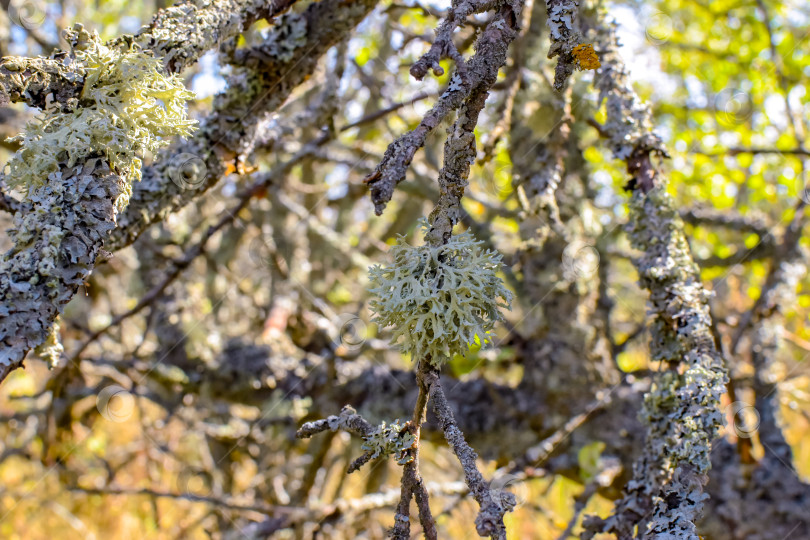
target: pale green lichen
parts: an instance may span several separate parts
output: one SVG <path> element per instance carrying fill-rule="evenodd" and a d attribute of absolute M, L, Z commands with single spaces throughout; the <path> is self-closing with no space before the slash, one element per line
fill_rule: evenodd
<path fill-rule="evenodd" d="M 511 308 L 512 296 L 497 273 L 501 265 L 501 256 L 495 252 L 482 249 L 481 244 L 468 232 L 450 238 L 446 244 L 438 246 L 426 245 L 416 247 L 407 244 L 404 237 L 399 236 L 398 244 L 391 248 L 393 263 L 388 267 L 375 266 L 370 269 L 370 291 L 374 297 L 369 304 L 375 315 L 371 321 L 393 329 L 392 344 L 399 344 L 402 350 L 416 359 L 426 358 L 437 368 L 455 355 L 466 356 L 471 346 L 477 343 L 483 346 L 491 342 L 491 333 L 496 322 L 503 320 L 499 308 Z M 428 231 L 428 225 L 424 221 L 423 225 Z"/>
<path fill-rule="evenodd" d="M 58 319 L 52 323 L 45 341 L 36 348 L 34 352 L 47 362 L 49 368 L 53 369 L 58 366 L 64 348 L 59 338 L 59 334 L 60 324 Z"/>
<path fill-rule="evenodd" d="M 407 451 L 412 448 L 415 442 L 415 437 L 407 430 L 407 426 L 399 424 L 399 420 L 395 420 L 391 425 L 386 425 L 385 421 L 372 433 L 364 438 L 364 442 L 361 448 L 370 455 L 369 459 L 375 459 L 381 456 L 399 454 L 398 464 L 406 464 L 414 459 Z"/>
<path fill-rule="evenodd" d="M 176 75 L 165 75 L 160 59 L 133 46 L 126 50 L 105 47 L 95 33 L 90 34 L 79 27 L 80 38 L 74 52 L 77 64 L 83 68 L 85 75 L 80 105 L 70 112 L 63 112 L 54 107 L 47 109 L 27 125 L 24 133 L 16 138 L 22 147 L 9 161 L 6 182 L 12 187 L 24 189 L 28 193 L 44 184 L 49 175 L 58 171 L 64 166 L 72 167 L 95 154 L 106 156 L 114 171 L 126 179 L 125 191 L 115 203 L 119 210 L 126 206 L 131 192 L 131 183 L 141 178 L 141 156 L 148 151 L 152 153 L 169 143 L 169 138 L 176 135 L 188 136 L 197 122 L 187 119 L 185 102 L 195 97 Z"/>

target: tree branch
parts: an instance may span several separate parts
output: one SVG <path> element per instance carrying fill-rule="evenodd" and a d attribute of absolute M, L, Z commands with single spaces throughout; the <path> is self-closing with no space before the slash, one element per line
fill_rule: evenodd
<path fill-rule="evenodd" d="M 506 540 L 506 530 L 503 521 L 504 514 L 514 508 L 516 502 L 513 494 L 506 492 L 493 493 L 490 489 L 477 467 L 477 454 L 466 442 L 463 434 L 456 424 L 453 413 L 443 391 L 437 371 L 431 369 L 424 377 L 441 429 L 448 443 L 459 460 L 465 474 L 465 480 L 474 498 L 480 506 L 480 510 L 476 520 L 476 528 L 479 535 L 483 537 L 488 536 L 494 540 L 499 539 Z"/>

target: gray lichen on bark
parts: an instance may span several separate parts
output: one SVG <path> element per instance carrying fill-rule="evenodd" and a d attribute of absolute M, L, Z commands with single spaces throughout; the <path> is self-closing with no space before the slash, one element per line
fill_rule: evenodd
<path fill-rule="evenodd" d="M 508 47 L 517 34 L 522 2 L 515 0 L 502 0 L 498 2 L 455 2 L 447 19 L 451 27 L 457 20 L 455 9 L 465 16 L 495 7 L 496 13 L 476 42 L 474 56 L 460 63 L 461 57 L 457 57 L 457 68 L 446 91 L 425 115 L 418 126 L 389 145 L 381 161 L 373 173 L 366 178 L 377 215 L 381 215 L 385 207 L 393 196 L 396 186 L 403 180 L 415 154 L 424 144 L 429 134 L 440 125 L 442 121 L 457 110 L 459 115 L 456 121 L 448 131 L 448 139 L 445 149 L 445 161 L 439 184 L 442 191 L 442 213 L 440 237 L 447 235 L 447 223 L 457 223 L 458 200 L 463 192 L 470 165 L 475 160 L 475 144 L 473 130 L 490 88 L 496 82 L 498 70 L 505 64 Z M 428 67 L 436 66 L 440 55 L 433 46 L 424 59 L 417 62 L 411 73 L 418 78 L 425 75 Z"/>
<path fill-rule="evenodd" d="M 74 109 L 77 105 L 82 92 L 84 71 L 80 64 L 73 62 L 71 58 L 64 55 L 60 58 L 39 58 L 5 57 L 0 64 L 0 106 L 5 106 L 10 103 L 23 102 L 32 107 L 43 109 L 51 105 L 65 111 Z"/>
<path fill-rule="evenodd" d="M 609 138 L 609 144 L 615 159 L 626 160 L 635 152 L 667 155 L 659 136 L 654 133 L 648 105 L 642 101 L 632 87 L 630 76 L 620 55 L 615 23 L 607 23 L 607 27 L 597 29 L 595 47 L 600 53 L 601 66 L 597 71 L 594 82 L 595 87 L 599 90 L 599 101 L 604 102 L 607 110 L 607 122 L 601 129 Z"/>
<path fill-rule="evenodd" d="M 573 73 L 576 68 L 577 63 L 572 53 L 573 49 L 581 40 L 576 21 L 579 6 L 577 0 L 546 0 L 547 12 L 547 22 L 550 32 L 551 45 L 547 55 L 549 59 L 559 56 L 555 70 L 554 87 L 558 92 L 564 91 L 568 79 Z"/>
<path fill-rule="evenodd" d="M 0 266 L 0 339 L 0 380 L 20 365 L 27 351 L 45 342 L 51 332 L 51 325 L 61 309 L 73 296 L 90 272 L 108 234 L 115 226 L 115 202 L 124 190 L 124 182 L 99 156 L 80 165 L 51 174 L 45 184 L 32 191 L 15 218 L 15 226 L 9 233 L 14 246 L 4 257 Z"/>
<path fill-rule="evenodd" d="M 16 216 L 15 228 L 10 235 L 15 247 L 3 257 L 0 281 L 0 342 L 6 345 L 0 357 L 0 380 L 21 364 L 27 352 L 54 336 L 50 326 L 61 310 L 92 271 L 95 259 L 116 223 L 115 203 L 131 189 L 120 171 L 113 170 L 100 155 L 91 155 L 83 164 L 64 163 L 40 185 L 32 186 Z M 274 15 L 292 2 L 284 2 L 206 1 L 199 4 L 186 2 L 159 13 L 148 31 L 141 32 L 135 41 L 155 48 L 151 53 L 163 60 L 168 72 L 187 66 L 221 39 L 236 35 L 259 17 Z M 6 95 L 27 87 L 34 92 L 28 98 L 34 106 L 41 101 L 47 106 L 55 95 L 66 95 L 66 100 L 57 107 L 48 107 L 49 114 L 68 114 L 73 107 L 82 105 L 63 86 L 75 74 L 78 92 L 84 92 L 81 67 L 63 70 L 51 61 L 23 62 L 17 59 L 6 59 L 2 69 L 10 74 L 11 86 L 3 87 Z M 80 50 L 90 35 L 79 27 L 66 35 L 68 42 Z M 110 44 L 113 50 L 132 50 L 133 39 L 125 37 Z M 46 77 L 33 68 L 42 64 L 44 73 L 51 68 L 52 76 Z M 109 210 L 102 196 L 112 196 Z M 58 58 L 73 58 L 71 54 Z"/>
<path fill-rule="evenodd" d="M 705 496 L 703 490 L 711 464 L 711 443 L 717 437 L 723 418 L 719 410 L 720 397 L 725 392 L 726 372 L 712 336 L 708 303 L 709 293 L 705 290 L 685 237 L 683 223 L 666 188 L 665 180 L 652 164 L 652 156 L 664 154 L 660 140 L 652 133 L 648 110 L 629 85 L 626 71 L 618 54 L 614 25 L 596 25 L 604 60 L 596 81 L 602 99 L 607 100 L 607 120 L 599 131 L 608 138 L 615 157 L 624 160 L 632 177 L 630 185 L 633 191 L 629 209 L 628 235 L 633 246 L 643 254 L 634 261 L 643 287 L 649 291 L 649 314 L 651 318 L 651 360 L 662 368 L 645 397 L 641 417 L 647 427 L 647 437 L 643 453 L 634 466 L 634 475 L 613 515 L 601 524 L 599 519 L 589 519 L 589 535 L 598 530 L 615 532 L 621 538 L 631 538 L 637 525 L 641 537 L 698 539 L 694 522 L 699 517 Z"/>
<path fill-rule="evenodd" d="M 722 360 L 715 348 L 707 302 L 709 295 L 702 284 L 683 232 L 683 225 L 664 186 L 660 186 L 645 194 L 640 191 L 634 192 L 630 211 L 631 219 L 628 232 L 633 246 L 645 252 L 636 262 L 642 286 L 650 292 L 649 305 L 652 324 L 651 360 L 660 364 L 663 370 L 654 378 L 653 387 L 645 397 L 642 418 L 648 429 L 644 453 L 636 465 L 634 481 L 628 485 L 627 496 L 618 504 L 619 512 L 644 512 L 637 517 L 651 535 L 677 534 L 679 538 L 697 538 L 694 522 L 699 517 L 703 495 L 702 489 L 710 466 L 711 443 L 717 436 L 724 419 L 719 410 L 720 397 L 725 391 L 726 378 Z M 650 510 L 648 504 L 653 505 L 648 525 L 645 516 Z"/>
<path fill-rule="evenodd" d="M 448 130 L 448 136 L 444 149 L 444 163 L 439 175 L 440 198 L 429 218 L 431 228 L 425 238 L 432 243 L 444 243 L 450 238 L 454 225 L 461 219 L 461 202 L 470 172 L 470 165 L 475 162 L 476 152 L 475 128 L 492 86 L 496 81 L 500 67 L 505 64 L 510 43 L 517 37 L 522 4 L 503 2 L 492 21 L 483 32 L 476 43 L 476 53 L 465 65 L 465 73 L 471 84 L 468 95 L 459 109 L 457 119 Z"/>
<path fill-rule="evenodd" d="M 106 44 L 112 48 L 127 48 L 133 44 L 163 59 L 167 72 L 176 73 L 191 65 L 201 56 L 242 31 L 261 18 L 270 18 L 284 11 L 297 0 L 186 0 L 159 11 L 148 25 L 144 26 L 135 36 L 122 36 Z M 23 102 L 33 107 L 43 109 L 51 103 L 65 111 L 77 108 L 83 88 L 83 68 L 66 53 L 58 52 L 51 58 L 5 57 L 0 65 L 0 107 L 12 102 Z"/>
<path fill-rule="evenodd" d="M 110 45 L 132 42 L 162 58 L 168 72 L 179 72 L 196 62 L 204 53 L 215 49 L 225 41 L 238 35 L 259 19 L 271 18 L 283 12 L 297 0 L 183 0 L 158 12 L 149 24 L 143 27 L 135 37 L 124 36 L 113 41 Z"/>

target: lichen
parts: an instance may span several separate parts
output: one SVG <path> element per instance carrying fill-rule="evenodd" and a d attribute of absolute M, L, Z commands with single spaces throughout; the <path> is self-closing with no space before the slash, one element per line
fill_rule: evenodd
<path fill-rule="evenodd" d="M 58 172 L 62 166 L 72 167 L 94 155 L 105 155 L 114 171 L 127 180 L 125 189 L 115 203 L 120 211 L 128 202 L 132 182 L 141 179 L 141 157 L 145 152 L 153 152 L 169 143 L 169 138 L 176 135 L 188 136 L 197 122 L 187 119 L 185 102 L 195 97 L 177 76 L 164 74 L 160 60 L 134 46 L 124 49 L 110 48 L 102 44 L 95 33 L 90 34 L 78 26 L 72 33 L 75 45 L 73 53 L 78 64 L 82 66 L 85 76 L 80 106 L 71 111 L 64 112 L 55 107 L 48 108 L 27 125 L 24 133 L 16 137 L 22 146 L 8 163 L 7 183 L 12 187 L 24 189 L 27 194 L 44 185 L 49 175 Z"/>
<path fill-rule="evenodd" d="M 306 44 L 307 40 L 307 26 L 306 19 L 301 15 L 294 13 L 288 13 L 279 18 L 278 22 L 274 25 L 266 35 L 262 48 L 263 52 L 280 61 L 287 62 L 292 59 L 296 49 Z"/>
<path fill-rule="evenodd" d="M 697 539 L 694 524 L 700 513 L 704 496 L 702 488 L 711 465 L 711 442 L 717 438 L 724 419 L 719 406 L 728 379 L 721 358 L 715 347 L 708 305 L 710 294 L 702 285 L 698 268 L 691 255 L 680 218 L 671 197 L 662 185 L 647 193 L 634 192 L 630 205 L 629 237 L 632 245 L 645 253 L 635 261 L 641 285 L 650 292 L 649 307 L 652 361 L 667 368 L 655 376 L 652 388 L 645 396 L 641 417 L 648 430 L 645 448 L 634 468 L 634 481 L 628 484 L 625 497 L 617 506 L 618 512 L 607 520 L 607 530 L 619 530 L 623 519 L 620 514 L 629 510 L 636 513 L 635 504 L 650 504 L 653 511 L 645 516 L 647 533 L 657 538 L 679 530 L 678 538 Z"/>
<path fill-rule="evenodd" d="M 395 420 L 391 425 L 386 425 L 385 420 L 380 424 L 374 432 L 369 435 L 364 437 L 364 442 L 361 449 L 370 454 L 368 459 L 375 459 L 381 456 L 399 454 L 398 463 L 403 465 L 413 460 L 413 456 L 407 451 L 413 447 L 416 440 L 414 436 L 407 430 L 407 425 L 403 425 L 399 424 L 399 420 Z"/>
<path fill-rule="evenodd" d="M 47 362 L 48 366 L 52 369 L 58 366 L 64 348 L 60 340 L 59 335 L 60 324 L 57 318 L 51 326 L 44 342 L 37 347 L 34 352 Z"/>
<path fill-rule="evenodd" d="M 579 69 L 588 70 L 594 70 L 602 66 L 595 51 L 592 44 L 588 44 L 582 43 L 573 48 L 572 53 L 578 62 Z"/>
<path fill-rule="evenodd" d="M 607 25 L 597 33 L 596 47 L 600 52 L 600 65 L 594 84 L 599 90 L 598 103 L 606 103 L 606 122 L 601 130 L 609 136 L 609 144 L 615 158 L 621 160 L 626 160 L 634 150 L 640 151 L 649 150 L 662 155 L 667 155 L 661 139 L 653 132 L 650 109 L 646 103 L 641 100 L 633 88 L 629 73 L 620 55 L 616 24 L 612 23 Z"/>
<path fill-rule="evenodd" d="M 501 256 L 495 252 L 482 249 L 481 244 L 468 231 L 450 238 L 445 245 L 410 246 L 401 235 L 391 251 L 393 263 L 388 267 L 375 266 L 370 269 L 370 291 L 374 297 L 369 304 L 375 316 L 371 319 L 384 327 L 393 327 L 392 344 L 397 344 L 415 359 L 427 358 L 437 368 L 457 354 L 465 357 L 473 343 L 483 346 L 491 342 L 491 332 L 496 322 L 503 320 L 499 308 L 511 308 L 512 296 L 497 273 L 501 265 Z M 423 220 L 424 231 L 430 230 L 427 222 Z"/>

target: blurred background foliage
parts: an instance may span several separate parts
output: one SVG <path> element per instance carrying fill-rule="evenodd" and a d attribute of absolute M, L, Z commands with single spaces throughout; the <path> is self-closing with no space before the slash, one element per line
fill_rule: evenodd
<path fill-rule="evenodd" d="M 440 127 L 430 138 L 383 216 L 376 218 L 363 181 L 393 139 L 415 126 L 447 84 L 453 67 L 446 62 L 444 75 L 415 82 L 407 69 L 425 50 L 447 2 L 383 1 L 350 38 L 323 58 L 319 69 L 269 120 L 264 142 L 249 165 L 265 172 L 286 161 L 323 131 L 314 111 L 324 102 L 333 103 L 336 137 L 305 158 L 242 211 L 234 225 L 213 236 L 206 252 L 145 309 L 119 322 L 74 359 L 73 352 L 92 333 L 135 305 L 230 206 L 244 178 L 235 171 L 206 195 L 154 227 L 96 271 L 63 315 L 61 335 L 69 361 L 53 371 L 32 357 L 0 387 L 0 535 L 4 538 L 238 538 L 249 524 L 265 521 L 270 508 L 279 521 L 277 538 L 382 538 L 393 521 L 392 504 L 360 498 L 399 488 L 399 467 L 393 460 L 376 462 L 347 478 L 345 468 L 359 453 L 360 442 L 340 432 L 301 442 L 293 434 L 303 421 L 335 414 L 347 402 L 375 421 L 408 418 L 414 396 L 409 361 L 387 345 L 386 332 L 367 321 L 367 266 L 382 261 L 398 233 L 414 238 L 417 220 L 432 208 L 445 133 Z M 479 158 L 472 171 L 463 225 L 505 255 L 504 278 L 518 296 L 493 348 L 452 360 L 447 370 L 464 388 L 470 409 L 457 412 L 488 477 L 583 411 L 601 389 L 614 386 L 610 369 L 589 371 L 590 350 L 544 361 L 544 347 L 575 343 L 597 350 L 642 386 L 648 371 L 644 302 L 622 226 L 626 218 L 625 170 L 601 144 L 590 120 L 603 121 L 589 71 L 576 74 L 571 87 L 571 130 L 558 202 L 564 234 L 543 222 L 522 187 L 542 149 L 556 153 L 562 102 L 548 84 L 553 77 L 543 3 L 535 2 L 530 26 L 490 98 L 478 128 Z M 810 6 L 802 0 L 656 0 L 607 2 L 602 5 L 620 25 L 624 56 L 640 94 L 652 105 L 656 128 L 672 156 L 661 164 L 680 209 L 697 209 L 717 219 L 686 219 L 690 242 L 712 300 L 717 332 L 727 347 L 762 289 L 774 243 L 808 192 L 806 133 L 810 125 Z M 628 433 L 589 432 L 562 445 L 574 463 L 503 482 L 518 498 L 518 509 L 506 517 L 510 537 L 546 539 L 579 534 L 575 503 L 611 454 L 627 466 L 633 458 L 615 449 Z M 107 38 L 137 31 L 166 1 L 0 1 L 0 51 L 4 55 L 46 55 L 59 44 L 58 29 L 80 22 Z M 809 282 L 805 276 L 785 314 L 778 373 L 782 419 L 800 477 L 810 479 Z M 434 499 L 441 537 L 469 537 L 477 508 L 474 501 L 449 489 L 462 478 L 453 456 L 435 433 L 422 451 L 422 475 L 448 491 Z M 198 97 L 191 114 L 204 118 L 230 70 L 213 52 L 183 75 Z M 499 407 L 490 388 L 548 390 L 543 402 L 515 408 L 516 430 L 488 425 L 488 407 Z M 750 358 L 744 348 L 727 356 L 740 400 L 749 400 Z M 18 105 L 0 111 L 4 137 L 18 133 L 34 111 Z M 584 513 L 608 514 L 616 486 L 588 497 Z M 259 22 L 241 37 L 240 44 L 260 43 L 268 24 Z M 469 53 L 477 25 L 471 20 L 457 39 Z M 368 509 L 339 506 L 350 500 L 367 500 Z M 746 225 L 720 226 L 719 215 Z M 2 160 L 7 161 L 15 143 L 4 143 Z M 600 327 L 609 345 L 590 334 Z M 753 454 L 760 452 L 755 434 L 750 440 Z"/>

